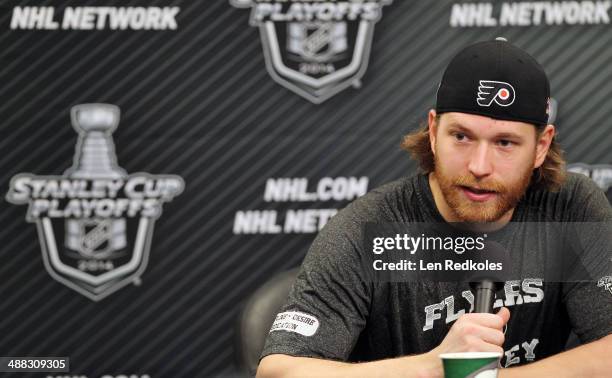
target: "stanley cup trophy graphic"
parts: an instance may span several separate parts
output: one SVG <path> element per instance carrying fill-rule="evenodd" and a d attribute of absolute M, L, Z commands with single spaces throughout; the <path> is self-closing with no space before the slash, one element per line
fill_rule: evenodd
<path fill-rule="evenodd" d="M 146 269 L 155 222 L 162 214 L 163 205 L 182 193 L 185 184 L 183 179 L 176 175 L 155 175 L 143 172 L 130 174 L 118 166 L 112 134 L 119 124 L 120 111 L 117 106 L 108 104 L 81 104 L 71 108 L 71 124 L 79 134 L 72 166 L 61 175 L 47 176 L 19 173 L 13 177 L 6 197 L 7 201 L 16 204 L 28 204 L 27 221 L 36 224 L 39 236 L 45 268 L 54 279 L 96 302 L 131 283 L 140 284 L 140 277 Z"/>
<path fill-rule="evenodd" d="M 391 4 L 392 0 L 345 1 L 333 0 L 301 1 L 310 5 L 303 7 L 295 1 L 281 0 L 229 0 L 230 4 L 238 8 L 251 8 L 251 14 L 249 24 L 259 29 L 267 70 L 275 81 L 315 104 L 319 104 L 351 86 L 357 88 L 361 87 L 361 80 L 367 69 L 375 25 L 382 16 L 384 7 Z"/>
<path fill-rule="evenodd" d="M 119 108 L 113 105 L 103 104 L 84 104 L 73 107 L 71 113 L 72 125 L 79 134 L 74 161 L 74 165 L 65 172 L 66 176 L 72 179 L 82 179 L 89 180 L 100 179 L 109 180 L 126 179 L 128 175 L 116 162 L 112 133 L 118 125 L 120 114 Z M 87 258 L 99 260 L 106 259 L 127 246 L 126 235 L 126 222 L 124 218 L 106 219 L 84 219 L 66 219 L 66 231 L 65 246 Z"/>

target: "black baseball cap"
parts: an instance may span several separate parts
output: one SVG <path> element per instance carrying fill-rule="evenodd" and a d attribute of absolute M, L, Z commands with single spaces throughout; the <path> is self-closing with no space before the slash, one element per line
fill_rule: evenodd
<path fill-rule="evenodd" d="M 487 116 L 496 119 L 525 122 L 540 126 L 548 123 L 550 87 L 546 73 L 539 63 L 525 51 L 511 44 L 501 37 L 493 41 L 475 43 L 463 49 L 451 60 L 444 73 L 437 93 L 436 112 L 440 114 L 447 112 L 461 112 Z"/>

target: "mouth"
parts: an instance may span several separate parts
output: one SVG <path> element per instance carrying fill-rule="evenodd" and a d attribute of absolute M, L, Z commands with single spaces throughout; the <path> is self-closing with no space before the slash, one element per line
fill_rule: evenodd
<path fill-rule="evenodd" d="M 484 189 L 465 186 L 460 186 L 460 188 L 466 196 L 469 199 L 476 202 L 484 202 L 490 200 L 499 194 L 495 191 Z"/>

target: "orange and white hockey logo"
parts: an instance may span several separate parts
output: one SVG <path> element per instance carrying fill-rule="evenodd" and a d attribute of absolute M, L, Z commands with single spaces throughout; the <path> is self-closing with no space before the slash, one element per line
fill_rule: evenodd
<path fill-rule="evenodd" d="M 390 4 L 393 0 L 370 0 L 366 1 L 310 0 L 229 0 L 232 5 L 239 8 L 251 8 L 250 25 L 259 27 L 267 68 L 275 81 L 314 103 L 321 103 L 341 91 L 351 86 L 358 87 L 367 67 L 375 23 L 381 18 L 383 6 Z"/>
<path fill-rule="evenodd" d="M 602 287 L 612 294 L 612 276 L 607 276 L 603 277 L 599 280 L 597 285 L 598 287 Z"/>
<path fill-rule="evenodd" d="M 506 82 L 485 80 L 480 80 L 477 95 L 477 102 L 480 106 L 489 107 L 494 102 L 499 105 L 504 107 L 509 106 L 514 102 L 516 95 L 515 91 L 512 85 Z"/>
<path fill-rule="evenodd" d="M 169 202 L 183 191 L 185 181 L 178 175 L 153 175 L 145 173 L 129 174 L 117 164 L 112 134 L 119 122 L 119 107 L 106 104 L 84 104 L 73 107 L 71 113 L 72 124 L 79 135 L 72 167 L 59 176 L 40 176 L 24 173 L 13 176 L 6 198 L 11 204 L 29 204 L 26 219 L 37 226 L 45 267 L 53 278 L 93 300 L 97 301 L 133 282 L 137 282 L 146 268 L 155 220 L 161 215 L 163 202 Z"/>

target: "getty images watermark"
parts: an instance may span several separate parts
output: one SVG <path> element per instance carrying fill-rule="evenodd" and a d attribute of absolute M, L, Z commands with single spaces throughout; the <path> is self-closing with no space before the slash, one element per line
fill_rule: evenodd
<path fill-rule="evenodd" d="M 559 223 L 551 222 L 512 222 L 496 231 L 485 225 L 478 225 L 438 223 L 400 223 L 366 224 L 361 248 L 363 276 L 372 281 L 413 282 L 429 281 L 440 282 L 470 282 L 482 277 L 493 278 L 501 282 L 529 277 L 537 277 L 549 282 L 560 282 L 597 281 L 611 273 L 612 222 Z"/>

